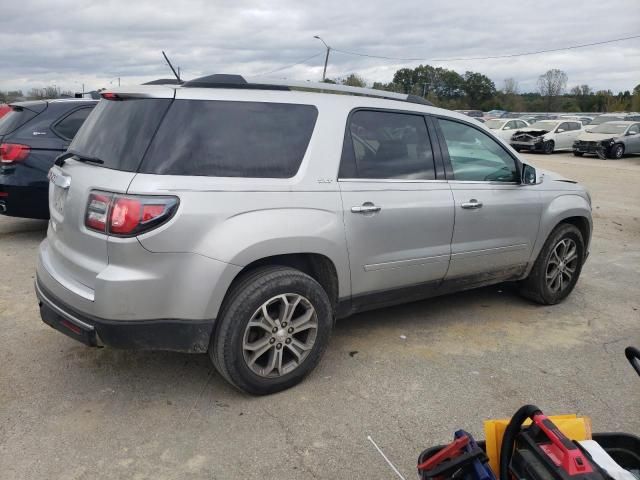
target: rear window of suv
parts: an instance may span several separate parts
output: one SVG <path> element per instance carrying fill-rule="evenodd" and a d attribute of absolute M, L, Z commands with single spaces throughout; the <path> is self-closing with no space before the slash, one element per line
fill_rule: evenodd
<path fill-rule="evenodd" d="M 176 100 L 171 106 L 143 162 L 139 172 L 152 174 L 263 178 L 291 178 L 297 173 L 311 138 L 317 117 L 317 109 L 311 105 L 255 102 L 185 100 Z"/>
<path fill-rule="evenodd" d="M 33 118 L 38 114 L 30 110 L 18 107 L 12 107 L 11 111 L 4 115 L 0 120 L 0 135 L 6 135 L 13 132 Z"/>
<path fill-rule="evenodd" d="M 144 154 L 172 99 L 125 99 L 121 100 L 101 100 L 77 133 L 69 148 L 70 152 L 99 159 L 104 162 L 101 166 L 112 169 L 132 172 L 137 171 Z"/>

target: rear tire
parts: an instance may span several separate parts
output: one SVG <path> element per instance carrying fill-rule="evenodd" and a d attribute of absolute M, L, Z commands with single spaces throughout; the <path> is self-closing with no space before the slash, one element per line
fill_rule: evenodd
<path fill-rule="evenodd" d="M 543 145 L 543 153 L 549 155 L 547 154 L 551 154 L 554 152 L 555 146 L 554 142 L 551 140 L 547 141 L 545 141 Z"/>
<path fill-rule="evenodd" d="M 580 230 L 575 225 L 563 223 L 557 226 L 549 236 L 537 258 L 529 275 L 521 284 L 521 295 L 543 305 L 557 304 L 566 298 L 574 288 L 580 275 L 584 260 L 585 244 Z"/>
<path fill-rule="evenodd" d="M 224 301 L 218 321 L 218 325 L 210 343 L 209 354 L 214 365 L 221 375 L 241 391 L 256 395 L 266 395 L 287 389 L 297 384 L 316 367 L 327 347 L 333 324 L 332 307 L 326 292 L 314 279 L 302 272 L 288 267 L 270 266 L 251 271 L 233 285 Z"/>
<path fill-rule="evenodd" d="M 584 152 L 581 152 L 575 151 L 574 150 L 573 155 L 577 157 L 582 157 L 584 154 Z"/>

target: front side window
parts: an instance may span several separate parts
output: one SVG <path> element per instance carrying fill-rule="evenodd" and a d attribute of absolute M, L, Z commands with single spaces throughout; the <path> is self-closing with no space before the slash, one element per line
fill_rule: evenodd
<path fill-rule="evenodd" d="M 435 176 L 433 153 L 425 121 L 421 115 L 375 111 L 356 111 L 350 118 L 344 145 L 340 173 L 340 178 L 385 179 L 432 180 Z"/>
<path fill-rule="evenodd" d="M 570 129 L 569 123 L 565 122 L 563 123 L 561 123 L 556 130 L 557 133 L 562 133 L 561 130 L 564 132 L 569 131 Z"/>
<path fill-rule="evenodd" d="M 468 125 L 450 120 L 439 119 L 439 123 L 444 136 L 455 180 L 464 181 L 487 181 L 514 182 L 518 181 L 518 172 L 515 160 L 509 155 L 503 147 L 483 132 Z"/>
<path fill-rule="evenodd" d="M 633 125 L 629 128 L 628 133 L 630 135 L 634 135 L 640 133 L 640 125 L 638 124 L 634 124 L 636 125 Z"/>

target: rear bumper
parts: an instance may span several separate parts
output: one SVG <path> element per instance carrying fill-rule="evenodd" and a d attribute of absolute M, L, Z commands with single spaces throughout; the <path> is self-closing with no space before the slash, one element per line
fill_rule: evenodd
<path fill-rule="evenodd" d="M 213 327 L 213 320 L 183 320 L 163 319 L 128 321 L 117 321 L 102 319 L 79 312 L 65 304 L 42 285 L 36 277 L 35 290 L 38 298 L 42 320 L 51 327 L 88 346 L 107 346 L 117 348 L 145 350 L 166 350 L 193 353 L 202 353 L 207 351 Z"/>
<path fill-rule="evenodd" d="M 48 198 L 48 189 L 42 187 L 10 185 L 2 181 L 2 177 L 0 174 L 0 213 L 9 216 L 40 219 L 49 219 Z"/>

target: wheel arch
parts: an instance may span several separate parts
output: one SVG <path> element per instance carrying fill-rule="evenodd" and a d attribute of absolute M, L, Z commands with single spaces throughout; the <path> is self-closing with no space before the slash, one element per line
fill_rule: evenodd
<path fill-rule="evenodd" d="M 585 246 L 585 255 L 588 254 L 593 226 L 592 221 L 591 208 L 586 198 L 578 194 L 569 194 L 559 196 L 553 199 L 542 213 L 541 227 L 530 259 L 529 266 L 526 272 L 526 276 L 532 268 L 535 261 L 547 240 L 551 234 L 560 224 L 565 223 L 575 225 L 581 232 Z"/>

